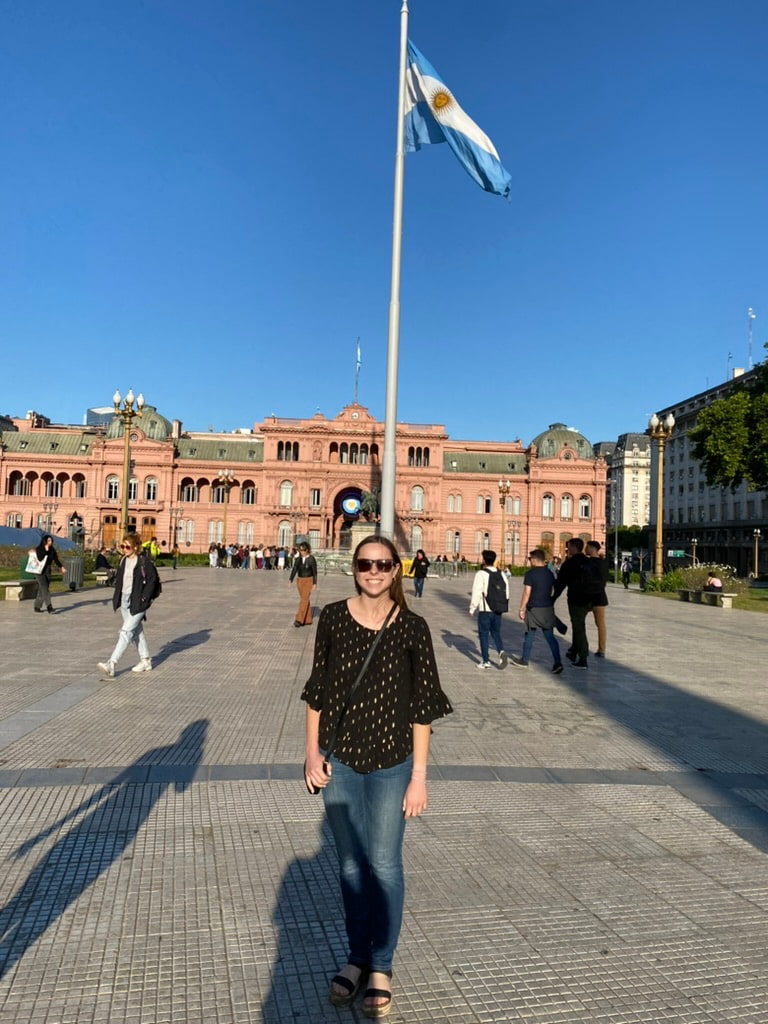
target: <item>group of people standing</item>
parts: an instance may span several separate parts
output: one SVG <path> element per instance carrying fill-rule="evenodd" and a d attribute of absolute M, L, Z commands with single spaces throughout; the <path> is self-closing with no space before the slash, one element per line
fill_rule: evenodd
<path fill-rule="evenodd" d="M 299 551 L 296 547 L 289 549 L 281 545 L 273 547 L 261 545 L 228 544 L 212 542 L 208 550 L 210 568 L 220 568 L 282 570 L 290 568 Z"/>

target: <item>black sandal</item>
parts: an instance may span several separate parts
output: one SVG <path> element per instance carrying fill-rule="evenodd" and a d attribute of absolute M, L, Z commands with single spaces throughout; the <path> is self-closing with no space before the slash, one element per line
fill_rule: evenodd
<path fill-rule="evenodd" d="M 392 1006 L 392 994 L 391 989 L 387 990 L 378 988 L 367 988 L 364 993 L 363 1014 L 370 1019 L 376 1019 L 385 1017 L 390 1013 Z M 381 1003 L 366 1005 L 365 1000 L 369 999 L 383 999 L 387 1001 Z M 390 978 L 392 977 L 392 971 L 385 972 L 370 972 L 372 973 L 383 974 Z"/>
<path fill-rule="evenodd" d="M 353 964 L 346 965 L 360 970 L 360 974 L 355 982 L 341 974 L 336 974 L 331 980 L 329 987 L 329 1000 L 331 1004 L 337 1007 L 346 1007 L 351 1005 L 355 1000 L 361 988 L 366 977 L 366 971 Z M 342 994 L 335 992 L 333 988 L 334 985 L 344 988 L 348 991 Z"/>

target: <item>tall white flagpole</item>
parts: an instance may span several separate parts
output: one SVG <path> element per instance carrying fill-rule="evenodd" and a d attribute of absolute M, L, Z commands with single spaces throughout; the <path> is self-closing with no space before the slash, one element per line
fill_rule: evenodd
<path fill-rule="evenodd" d="M 407 0 L 403 0 L 400 15 L 401 24 L 397 122 L 395 154 L 390 303 L 389 307 L 387 365 L 385 403 L 385 425 L 380 512 L 380 533 L 394 541 L 396 462 L 396 441 L 400 298 L 400 283 L 404 162 L 404 133 L 405 77 L 407 56 L 408 10 Z"/>

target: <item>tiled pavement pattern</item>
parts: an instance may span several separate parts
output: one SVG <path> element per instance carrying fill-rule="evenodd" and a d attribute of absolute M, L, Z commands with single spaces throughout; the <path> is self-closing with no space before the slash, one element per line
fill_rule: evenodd
<path fill-rule="evenodd" d="M 539 639 L 532 669 L 476 670 L 475 623 L 467 614 L 469 579 L 428 580 L 419 610 L 430 621 L 442 677 L 456 713 L 435 726 L 427 815 L 407 826 L 407 911 L 395 968 L 395 1002 L 390 1021 L 465 1023 L 515 1021 L 533 1024 L 766 1024 L 768 1017 L 768 710 L 765 617 L 658 600 L 618 588 L 610 592 L 608 659 L 552 677 Z M 184 569 L 164 572 L 165 589 L 147 625 L 157 669 L 146 676 L 129 672 L 136 653 L 126 655 L 116 680 L 102 680 L 94 664 L 108 655 L 119 626 L 103 589 L 58 596 L 56 616 L 33 615 L 31 602 L 0 604 L 0 974 L 0 1021 L 56 1024 L 194 1022 L 327 1022 L 363 1020 L 361 1009 L 336 1010 L 326 1003 L 326 985 L 344 951 L 332 851 L 321 826 L 321 801 L 305 794 L 301 781 L 303 707 L 297 698 L 310 666 L 314 629 L 292 629 L 295 595 L 283 574 Z M 350 578 L 328 575 L 316 591 L 317 605 L 351 594 Z M 503 628 L 509 651 L 519 651 L 521 626 L 510 613 Z"/>

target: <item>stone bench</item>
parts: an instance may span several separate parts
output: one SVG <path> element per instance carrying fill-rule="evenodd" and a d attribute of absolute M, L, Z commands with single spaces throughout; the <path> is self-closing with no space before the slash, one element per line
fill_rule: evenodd
<path fill-rule="evenodd" d="M 107 585 L 110 573 L 106 570 L 96 570 L 94 574 L 96 584 L 105 586 Z"/>
<path fill-rule="evenodd" d="M 37 579 L 25 579 L 23 580 L 14 580 L 0 581 L 0 587 L 4 592 L 3 596 L 4 600 L 19 601 L 34 597 L 37 587 Z"/>
<path fill-rule="evenodd" d="M 684 589 L 678 589 L 679 597 L 682 601 L 709 605 L 726 609 L 732 608 L 733 599 L 738 594 L 719 591 L 708 591 Z"/>

